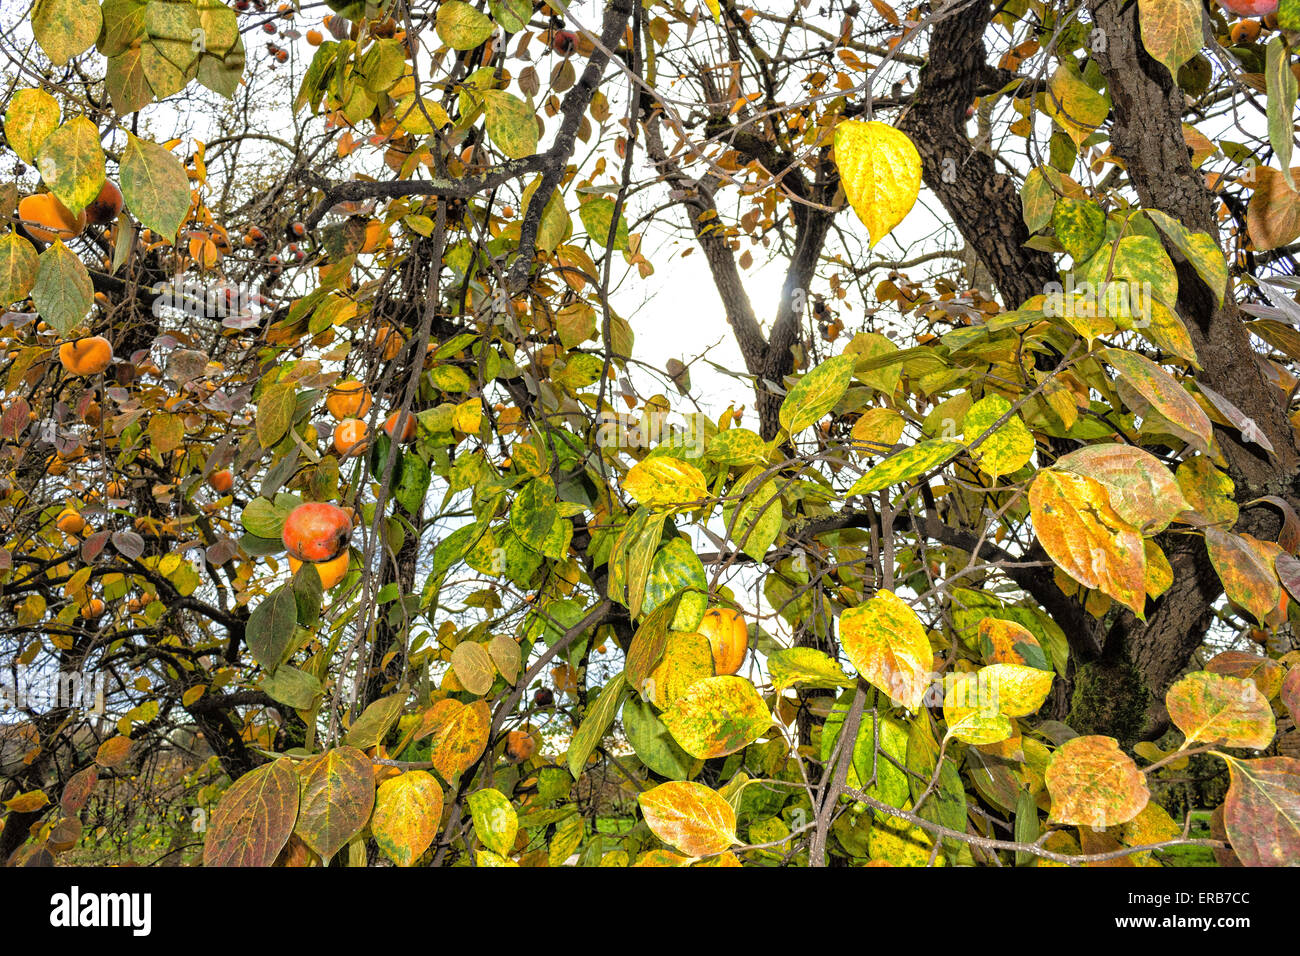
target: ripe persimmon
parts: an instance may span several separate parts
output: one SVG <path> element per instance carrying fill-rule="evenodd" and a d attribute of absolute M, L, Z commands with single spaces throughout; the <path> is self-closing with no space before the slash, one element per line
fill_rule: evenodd
<path fill-rule="evenodd" d="M 333 432 L 333 446 L 336 452 L 342 457 L 346 457 L 353 453 L 366 439 L 368 431 L 365 422 L 355 418 L 347 418 L 337 424 Z"/>
<path fill-rule="evenodd" d="M 110 180 L 105 179 L 98 196 L 85 208 L 85 215 L 88 222 L 95 225 L 106 226 L 115 221 L 123 208 L 123 198 L 120 189 Z"/>
<path fill-rule="evenodd" d="M 385 432 L 394 440 L 400 443 L 410 442 L 416 435 L 415 416 L 409 412 L 402 413 L 398 411 L 392 413 L 386 420 L 383 427 Z M 400 425 L 400 435 L 399 432 L 399 416 L 401 416 Z"/>
<path fill-rule="evenodd" d="M 296 507 L 286 519 L 282 533 L 282 539 L 291 557 L 304 561 L 325 562 L 333 560 L 346 550 L 352 530 L 352 523 L 348 512 L 333 504 L 325 502 L 309 502 Z"/>
<path fill-rule="evenodd" d="M 1262 25 L 1259 20 L 1243 19 L 1232 26 L 1230 33 L 1230 39 L 1235 44 L 1249 44 L 1255 42 L 1259 37 L 1262 31 Z"/>
<path fill-rule="evenodd" d="M 371 394 L 363 383 L 353 380 L 346 380 L 334 386 L 326 400 L 326 408 L 338 420 L 358 418 L 366 414 L 372 403 Z"/>
<path fill-rule="evenodd" d="M 568 57 L 573 53 L 576 45 L 576 36 L 572 31 L 564 30 L 557 30 L 553 32 L 550 43 L 552 50 L 561 57 Z"/>
<path fill-rule="evenodd" d="M 391 361 L 399 354 L 404 344 L 404 339 L 400 331 L 389 323 L 384 323 L 378 329 L 374 338 L 374 347 L 380 351 L 382 360 Z"/>
<path fill-rule="evenodd" d="M 320 30 L 310 29 L 306 33 L 306 39 L 309 45 L 315 47 L 319 47 L 323 41 L 323 35 Z"/>
<path fill-rule="evenodd" d="M 58 516 L 56 520 L 56 527 L 66 535 L 78 535 L 86 525 L 85 519 L 76 511 L 70 508 L 65 508 Z"/>
<path fill-rule="evenodd" d="M 537 743 L 535 737 L 526 731 L 516 730 L 509 732 L 507 736 L 506 755 L 511 762 L 520 763 L 531 757 L 536 750 Z"/>
<path fill-rule="evenodd" d="M 104 371 L 112 363 L 113 355 L 111 344 L 103 336 L 94 336 L 63 343 L 59 349 L 59 357 L 63 366 L 70 374 L 80 376 L 90 376 Z"/>
<path fill-rule="evenodd" d="M 233 487 L 233 476 L 231 471 L 227 469 L 213 472 L 208 479 L 209 486 L 218 493 L 223 495 L 229 493 Z"/>
<path fill-rule="evenodd" d="M 102 616 L 105 610 L 105 605 L 102 599 L 98 598 L 94 598 L 79 607 L 79 616 L 88 620 L 93 620 Z"/>
<path fill-rule="evenodd" d="M 346 575 L 349 567 L 350 555 L 346 549 L 333 560 L 314 563 L 324 589 L 329 590 L 341 582 Z M 288 562 L 292 573 L 296 574 L 305 563 L 291 556 Z"/>
<path fill-rule="evenodd" d="M 731 608 L 715 608 L 707 611 L 696 630 L 707 639 L 711 647 L 715 670 L 718 675 L 734 675 L 743 664 L 748 645 L 748 631 L 743 617 Z"/>
<path fill-rule="evenodd" d="M 18 214 L 30 236 L 43 242 L 52 243 L 57 239 L 68 240 L 80 234 L 86 226 L 87 218 L 84 210 L 75 216 L 52 194 L 45 193 L 28 196 L 21 200 L 18 207 Z"/>
<path fill-rule="evenodd" d="M 1220 6 L 1229 12 L 1241 16 L 1265 16 L 1274 14 L 1279 10 L 1280 0 L 1217 0 Z"/>

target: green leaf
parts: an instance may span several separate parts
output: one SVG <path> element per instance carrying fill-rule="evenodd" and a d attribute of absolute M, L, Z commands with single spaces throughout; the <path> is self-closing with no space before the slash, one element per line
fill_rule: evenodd
<path fill-rule="evenodd" d="M 241 523 L 246 530 L 257 537 L 279 541 L 281 537 L 285 520 L 297 501 L 290 496 L 276 496 L 285 498 L 284 504 L 261 497 L 254 498 L 244 509 L 241 516 Z"/>
<path fill-rule="evenodd" d="M 945 462 L 963 448 L 961 443 L 944 439 L 926 439 L 886 459 L 861 476 L 846 493 L 846 497 L 871 493 L 893 485 L 907 483 Z"/>
<path fill-rule="evenodd" d="M 671 628 L 681 631 L 694 631 L 707 607 L 707 580 L 702 562 L 685 537 L 675 537 L 664 544 L 656 554 L 651 564 L 640 612 L 646 615 L 678 594 L 682 595 Z"/>
<path fill-rule="evenodd" d="M 410 452 L 400 455 L 393 491 L 394 499 L 409 513 L 413 515 L 418 514 L 422 506 L 431 482 L 431 473 L 426 463 L 416 454 Z"/>
<path fill-rule="evenodd" d="M 1052 188 L 1043 167 L 1036 167 L 1027 174 L 1021 193 L 1022 209 L 1022 217 L 1030 233 L 1038 232 L 1051 222 L 1057 198 L 1056 192 Z"/>
<path fill-rule="evenodd" d="M 382 742 L 394 724 L 398 721 L 406 701 L 406 693 L 399 692 L 370 703 L 351 725 L 344 741 L 350 746 L 362 749 L 368 749 Z"/>
<path fill-rule="evenodd" d="M 172 242 L 188 214 L 191 202 L 189 181 L 183 165 L 172 153 L 160 146 L 130 135 L 120 166 L 121 186 L 125 203 L 135 217 L 166 241 Z"/>
<path fill-rule="evenodd" d="M 239 41 L 239 26 L 237 14 L 221 0 L 194 0 L 194 5 L 198 13 L 204 51 L 214 54 L 225 54 Z"/>
<path fill-rule="evenodd" d="M 504 857 L 512 850 L 518 830 L 518 816 L 510 801 L 498 790 L 487 788 L 469 795 L 468 803 L 475 831 L 480 841 L 489 849 Z"/>
<path fill-rule="evenodd" d="M 531 106 L 510 93 L 500 90 L 486 90 L 482 93 L 485 103 L 487 132 L 496 148 L 510 159 L 521 159 L 537 152 L 538 130 L 535 113 Z"/>
<path fill-rule="evenodd" d="M 567 762 L 570 772 L 575 779 L 581 776 L 588 759 L 612 724 L 629 689 L 621 671 L 606 684 L 594 703 L 590 706 L 578 729 L 574 734 L 568 749 Z"/>
<path fill-rule="evenodd" d="M 63 124 L 45 139 L 38 153 L 36 165 L 43 179 L 55 196 L 75 215 L 79 213 L 97 197 L 105 179 L 105 156 L 100 144 L 98 128 L 86 117 L 77 117 Z"/>
<path fill-rule="evenodd" d="M 274 672 L 284 661 L 292 649 L 297 618 L 297 606 L 293 591 L 289 586 L 281 586 L 265 598 L 251 613 L 245 627 L 245 640 L 254 659 L 268 672 Z"/>
<path fill-rule="evenodd" d="M 784 398 L 779 413 L 780 423 L 791 436 L 795 435 L 818 421 L 836 405 L 844 395 L 852 379 L 856 360 L 852 355 L 839 355 L 831 358 L 806 373 Z"/>
<path fill-rule="evenodd" d="M 85 319 L 93 305 L 93 287 L 88 271 L 79 258 L 66 247 L 61 240 L 57 240 L 40 255 L 36 281 L 31 291 L 33 303 L 41 316 L 55 329 L 66 336 Z"/>
<path fill-rule="evenodd" d="M 751 478 L 747 475 L 737 486 L 745 489 L 744 497 L 739 506 L 728 506 L 725 513 L 731 536 L 745 554 L 757 561 L 762 561 L 780 533 L 783 521 L 780 488 L 775 479 L 768 479 L 753 490 L 749 490 Z"/>
<path fill-rule="evenodd" d="M 233 48 L 222 54 L 205 53 L 200 57 L 197 75 L 197 79 L 202 85 L 228 99 L 232 99 L 237 91 L 246 63 L 246 56 L 242 38 L 237 38 Z"/>
<path fill-rule="evenodd" d="M 301 797 L 295 831 L 312 850 L 319 854 L 326 863 L 364 827 L 369 820 L 375 799 L 374 776 L 370 759 L 358 748 L 343 745 L 300 764 L 299 769 Z"/>
<path fill-rule="evenodd" d="M 263 448 L 271 448 L 289 431 L 297 406 L 296 385 L 292 382 L 281 382 L 272 384 L 265 388 L 258 403 L 256 418 L 256 432 L 259 442 Z"/>
<path fill-rule="evenodd" d="M 530 0 L 489 0 L 489 8 L 492 17 L 508 33 L 517 33 L 523 30 L 531 17 L 533 6 Z"/>
<path fill-rule="evenodd" d="M 322 686 L 317 678 L 301 670 L 284 664 L 262 682 L 261 689 L 276 701 L 299 710 L 308 710 L 322 693 Z"/>
<path fill-rule="evenodd" d="M 681 780 L 688 779 L 700 764 L 680 747 L 673 738 L 667 727 L 656 713 L 653 705 L 635 696 L 630 696 L 624 704 L 621 714 L 621 722 L 629 743 L 640 760 L 653 772 L 670 779 Z"/>
<path fill-rule="evenodd" d="M 1287 185 L 1294 190 L 1296 185 L 1290 171 L 1294 136 L 1294 112 L 1300 85 L 1291 69 L 1291 54 L 1282 35 L 1276 35 L 1267 43 L 1265 74 L 1266 78 L 1268 129 L 1270 142 Z"/>
<path fill-rule="evenodd" d="M 1012 414 L 1007 421 L 988 434 L 972 452 L 981 471 L 995 479 L 1016 471 L 1029 462 L 1035 450 L 1035 440 L 1019 415 Z M 969 444 L 973 443 L 1005 415 L 1011 411 L 1011 403 L 1001 395 L 991 394 L 975 403 L 966 414 L 964 422 L 964 439 Z"/>
<path fill-rule="evenodd" d="M 1225 257 L 1215 238 L 1205 233 L 1193 233 L 1176 220 L 1159 210 L 1145 210 L 1148 216 L 1193 266 L 1201 278 L 1215 295 L 1218 304 L 1222 306 L 1228 279 L 1228 269 Z"/>
<path fill-rule="evenodd" d="M 599 197 L 581 204 L 578 209 L 579 217 L 589 237 L 600 247 L 608 243 L 615 205 L 615 200 L 603 197 Z M 629 233 L 625 217 L 620 215 L 614 238 L 614 248 L 625 253 L 629 248 Z"/>
<path fill-rule="evenodd" d="M 743 428 L 732 428 L 712 436 L 708 441 L 706 456 L 708 460 L 729 466 L 734 465 L 746 466 L 764 463 L 767 459 L 767 445 L 759 435 L 751 430 Z"/>
<path fill-rule="evenodd" d="M 1152 297 L 1172 308 L 1177 301 L 1178 283 L 1175 267 L 1160 242 L 1150 235 L 1129 235 L 1120 239 L 1111 252 L 1105 248 L 1087 264 L 1087 278 L 1104 298 L 1107 304 L 1107 314 L 1114 318 L 1145 318 L 1145 302 Z M 1109 283 L 1121 283 L 1120 290 L 1111 291 Z"/>
<path fill-rule="evenodd" d="M 156 97 L 161 99 L 183 88 L 200 51 L 194 41 L 203 35 L 200 13 L 191 0 L 148 0 L 144 18 L 147 37 L 142 49 L 146 74 Z"/>
<path fill-rule="evenodd" d="M 457 678 L 469 693 L 479 696 L 486 694 L 491 688 L 496 676 L 496 669 L 484 645 L 472 640 L 468 640 L 456 645 L 451 654 L 450 662 Z"/>
<path fill-rule="evenodd" d="M 1075 263 L 1084 263 L 1097 251 L 1106 236 L 1106 214 L 1094 202 L 1063 197 L 1057 200 L 1052 215 L 1052 225 L 1057 238 Z"/>
<path fill-rule="evenodd" d="M 141 48 L 135 47 L 111 57 L 107 64 L 105 83 L 113 106 L 120 114 L 127 115 L 141 110 L 153 100 L 153 93 L 144 72 L 144 61 Z"/>
<path fill-rule="evenodd" d="M 1108 100 L 1089 85 L 1080 73 L 1076 62 L 1071 58 L 1066 58 L 1051 77 L 1044 109 L 1069 136 L 1078 147 L 1105 121 L 1111 107 Z"/>

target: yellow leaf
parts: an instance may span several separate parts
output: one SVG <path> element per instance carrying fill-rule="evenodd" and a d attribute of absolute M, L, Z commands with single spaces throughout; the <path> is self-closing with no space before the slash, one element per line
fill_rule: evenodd
<path fill-rule="evenodd" d="M 872 246 L 876 244 L 904 219 L 917 200 L 921 181 L 921 159 L 916 148 L 904 133 L 880 122 L 847 120 L 837 125 L 834 136 L 834 157 L 846 196 L 855 211 L 868 229 Z"/>
<path fill-rule="evenodd" d="M 672 780 L 640 794 L 638 799 L 647 825 L 655 835 L 681 852 L 696 856 L 722 852 L 736 842 L 734 810 L 722 796 L 704 784 Z"/>
<path fill-rule="evenodd" d="M 886 408 L 870 408 L 859 417 L 851 429 L 851 436 L 854 441 L 869 446 L 860 450 L 866 453 L 875 453 L 892 448 L 898 441 L 902 434 L 905 423 L 903 416 L 894 410 Z"/>
<path fill-rule="evenodd" d="M 840 617 L 840 638 L 846 654 L 858 673 L 870 683 L 910 710 L 919 710 L 932 679 L 933 653 L 924 626 L 914 611 L 891 591 L 882 589 L 864 604 L 845 611 Z"/>
<path fill-rule="evenodd" d="M 654 508 L 669 506 L 691 506 L 708 495 L 708 486 L 702 473 L 693 465 L 683 460 L 665 456 L 657 456 L 638 463 L 631 468 L 623 482 L 623 488 L 641 504 Z"/>
<path fill-rule="evenodd" d="M 1055 564 L 1085 587 L 1096 589 L 1130 607 L 1142 619 L 1146 596 L 1145 581 L 1145 553 L 1141 535 L 1111 508 L 1105 487 L 1093 478 L 1047 469 L 1040 472 L 1030 490 L 1030 507 L 1035 534 Z"/>

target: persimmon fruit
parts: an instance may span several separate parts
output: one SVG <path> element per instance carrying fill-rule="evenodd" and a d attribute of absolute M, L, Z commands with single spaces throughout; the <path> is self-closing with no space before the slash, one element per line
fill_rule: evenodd
<path fill-rule="evenodd" d="M 65 508 L 58 516 L 56 520 L 56 527 L 66 535 L 75 535 L 80 533 L 86 525 L 85 519 L 76 511 L 70 508 Z"/>
<path fill-rule="evenodd" d="M 364 421 L 356 418 L 347 418 L 337 424 L 333 432 L 333 447 L 342 458 L 350 455 L 366 440 L 368 429 Z"/>
<path fill-rule="evenodd" d="M 295 508 L 286 519 L 282 534 L 282 540 L 291 557 L 316 563 L 332 561 L 346 551 L 352 531 L 352 522 L 348 512 L 334 504 L 323 502 L 307 502 Z"/>
<path fill-rule="evenodd" d="M 80 234 L 86 226 L 87 218 L 85 210 L 74 216 L 52 193 L 30 195 L 21 200 L 18 207 L 18 214 L 28 232 L 33 238 L 49 243 L 59 240 L 69 240 Z"/>
<path fill-rule="evenodd" d="M 561 57 L 568 57 L 574 52 L 576 45 L 576 36 L 572 31 L 566 30 L 555 30 L 552 36 L 551 43 L 552 50 Z"/>
<path fill-rule="evenodd" d="M 63 366 L 70 374 L 78 376 L 90 376 L 104 371 L 112 363 L 113 355 L 111 344 L 103 336 L 94 336 L 63 343 L 59 349 L 59 357 Z"/>
<path fill-rule="evenodd" d="M 509 732 L 507 736 L 506 755 L 511 762 L 520 763 L 526 760 L 534 754 L 537 746 L 535 737 L 526 731 L 516 730 Z"/>
<path fill-rule="evenodd" d="M 123 206 L 123 199 L 122 194 L 118 186 L 106 178 L 97 197 L 86 207 L 85 212 L 87 222 L 101 226 L 109 225 L 118 218 Z"/>
<path fill-rule="evenodd" d="M 384 431 L 395 441 L 402 443 L 409 443 L 416 435 L 415 417 L 412 413 L 396 411 L 387 418 L 384 424 Z M 400 418 L 400 435 L 399 432 L 399 416 Z"/>
<path fill-rule="evenodd" d="M 345 547 L 342 553 L 332 560 L 321 562 L 313 562 L 321 581 L 323 589 L 328 590 L 340 583 L 346 575 L 348 570 L 350 559 L 349 554 Z M 292 573 L 296 574 L 305 563 L 291 556 L 288 562 Z"/>
<path fill-rule="evenodd" d="M 332 389 L 326 400 L 327 410 L 338 420 L 359 418 L 367 413 L 372 403 L 370 392 L 363 383 L 352 379 L 339 383 Z"/>
<path fill-rule="evenodd" d="M 400 331 L 389 323 L 384 323 L 377 331 L 374 338 L 374 347 L 380 351 L 381 356 L 384 361 L 392 361 L 400 352 L 404 344 L 404 340 Z"/>
<path fill-rule="evenodd" d="M 1217 0 L 1220 6 L 1229 12 L 1239 16 L 1259 17 L 1274 14 L 1278 11 L 1280 0 Z"/>
<path fill-rule="evenodd" d="M 715 670 L 718 675 L 734 675 L 743 664 L 748 645 L 748 631 L 743 617 L 731 608 L 714 608 L 707 611 L 696 630 L 707 639 L 711 647 Z"/>
<path fill-rule="evenodd" d="M 223 495 L 229 493 L 233 487 L 233 475 L 230 470 L 226 469 L 213 472 L 208 478 L 208 482 L 211 488 L 219 494 Z"/>

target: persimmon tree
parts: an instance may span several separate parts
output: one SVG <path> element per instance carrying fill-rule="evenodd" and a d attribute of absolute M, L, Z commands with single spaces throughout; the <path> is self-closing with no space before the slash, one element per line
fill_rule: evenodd
<path fill-rule="evenodd" d="M 878 0 L 782 10 L 724 0 L 624 0 L 580 7 L 519 0 L 346 0 L 273 6 L 258 0 L 40 0 L 6 29 L 0 294 L 6 350 L 0 372 L 0 646 L 10 685 L 0 857 L 30 864 L 88 845 L 138 793 L 163 776 L 206 865 L 1163 865 L 1170 849 L 1205 846 L 1225 866 L 1300 861 L 1300 651 L 1293 633 L 1300 590 L 1297 247 L 1300 201 L 1292 163 L 1300 3 L 1262 4 L 1255 20 L 1201 0 L 937 0 L 908 9 Z M 662 318 L 680 358 L 649 361 L 637 296 L 674 297 Z M 681 299 L 678 248 L 705 262 L 711 294 Z M 739 363 L 716 362 L 719 334 L 731 337 Z M 95 686 L 100 706 L 62 691 Z"/>

